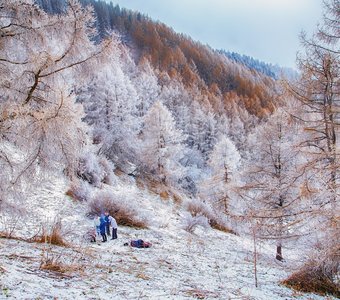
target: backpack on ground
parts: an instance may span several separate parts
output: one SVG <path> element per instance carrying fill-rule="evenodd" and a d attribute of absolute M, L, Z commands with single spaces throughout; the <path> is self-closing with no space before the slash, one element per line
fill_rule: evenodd
<path fill-rule="evenodd" d="M 141 248 L 147 248 L 151 247 L 151 243 L 147 242 L 142 241 L 144 240 L 138 239 L 140 240 L 133 240 L 130 242 L 130 246 L 132 247 Z"/>

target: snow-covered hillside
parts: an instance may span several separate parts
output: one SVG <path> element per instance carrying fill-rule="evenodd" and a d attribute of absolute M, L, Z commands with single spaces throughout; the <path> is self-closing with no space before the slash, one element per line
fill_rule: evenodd
<path fill-rule="evenodd" d="M 225 233 L 208 228 L 197 227 L 192 235 L 183 229 L 183 209 L 171 199 L 164 200 L 158 195 L 138 188 L 133 180 L 120 182 L 115 189 L 116 195 L 129 195 L 130 201 L 149 217 L 149 229 L 139 229 L 120 226 L 118 232 L 118 239 L 104 243 L 91 243 L 83 239 L 84 232 L 93 227 L 93 221 L 86 217 L 86 206 L 80 203 L 75 204 L 72 199 L 63 194 L 64 183 L 45 185 L 29 198 L 32 204 L 30 213 L 35 212 L 35 219 L 42 223 L 52 221 L 57 215 L 62 222 L 64 238 L 70 245 L 66 247 L 55 246 L 47 244 L 33 243 L 15 239 L 0 239 L 0 298 L 9 299 L 322 299 L 322 297 L 310 294 L 299 294 L 279 284 L 296 266 L 295 253 L 287 249 L 287 261 L 280 263 L 275 260 L 273 255 L 267 255 L 274 249 L 266 244 L 261 244 L 258 257 L 258 288 L 254 282 L 253 245 L 251 238 Z M 16 236 L 29 237 L 38 231 L 40 224 L 38 222 L 27 227 L 27 221 L 33 218 L 23 218 L 15 230 Z M 147 249 L 137 249 L 123 244 L 133 239 L 142 239 L 152 243 L 152 247 Z M 61 269 L 47 270 L 42 266 L 47 262 L 52 262 Z M 3 221 L 1 231 L 5 230 Z M 63 210 L 56 208 L 63 206 Z"/>
<path fill-rule="evenodd" d="M 339 0 L 326 0 L 324 23 L 313 37 L 302 36 L 305 51 L 299 58 L 300 77 L 295 80 L 280 82 L 230 59 L 158 22 L 99 0 L 68 0 L 63 7 L 58 0 L 1 0 L 0 8 L 0 298 L 21 299 L 179 299 L 183 298 L 250 299 L 317 299 L 321 296 L 298 293 L 279 284 L 286 278 L 285 284 L 300 291 L 339 295 L 340 262 L 339 147 L 340 133 L 338 28 Z M 104 213 L 113 215 L 119 225 L 119 240 L 92 244 L 85 236 L 98 220 L 102 238 L 106 239 Z M 123 245 L 134 239 L 141 239 L 153 243 L 150 249 L 135 249 Z M 49 5 L 46 13 L 36 3 Z M 119 29 L 120 35 L 106 29 Z"/>
<path fill-rule="evenodd" d="M 1 240 L 0 260 L 1 270 L 1 297 L 12 299 L 199 299 L 322 299 L 310 294 L 302 295 L 280 285 L 279 281 L 287 276 L 288 269 L 263 255 L 258 272 L 259 287 L 254 286 L 251 246 L 246 239 L 210 230 L 205 231 L 199 230 L 194 236 L 181 230 L 174 234 L 165 229 L 137 230 L 120 227 L 118 240 L 96 245 L 82 244 L 73 248 L 50 247 L 39 244 L 34 244 L 13 240 Z M 46 255 L 57 258 L 69 271 L 62 273 L 40 270 L 40 264 L 44 250 Z M 122 245 L 132 238 L 140 238 L 153 242 L 152 249 L 137 249 Z"/>

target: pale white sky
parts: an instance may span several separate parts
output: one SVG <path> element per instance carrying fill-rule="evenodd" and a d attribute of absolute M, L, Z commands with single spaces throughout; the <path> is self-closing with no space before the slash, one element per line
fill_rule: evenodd
<path fill-rule="evenodd" d="M 248 55 L 266 62 L 294 68 L 295 64 L 296 53 L 300 48 L 298 36 L 302 29 L 310 33 L 314 31 L 317 23 L 321 21 L 322 11 L 322 0 L 112 0 L 113 4 L 118 4 L 123 7 L 138 11 L 173 28 L 177 32 L 189 35 L 193 38 L 216 49 L 223 49 Z"/>

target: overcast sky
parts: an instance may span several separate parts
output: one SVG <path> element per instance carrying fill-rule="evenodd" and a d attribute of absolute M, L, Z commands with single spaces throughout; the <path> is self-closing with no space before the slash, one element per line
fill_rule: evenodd
<path fill-rule="evenodd" d="M 145 14 L 153 19 L 158 20 L 172 27 L 176 32 L 188 34 L 195 40 L 200 40 L 203 44 L 207 44 L 216 49 L 223 49 L 248 55 L 266 62 L 294 68 L 296 53 L 300 48 L 298 36 L 301 31 L 313 32 L 317 23 L 321 20 L 322 12 L 322 0 L 112 0 L 113 3 Z"/>

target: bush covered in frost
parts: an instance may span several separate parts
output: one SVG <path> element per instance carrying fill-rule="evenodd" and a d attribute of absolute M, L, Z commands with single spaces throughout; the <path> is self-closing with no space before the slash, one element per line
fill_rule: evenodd
<path fill-rule="evenodd" d="M 196 227 L 200 226 L 204 228 L 208 228 L 209 227 L 209 223 L 207 218 L 205 216 L 201 215 L 192 216 L 190 213 L 186 212 L 185 212 L 182 219 L 182 228 L 188 232 L 191 233 L 193 233 Z"/>
<path fill-rule="evenodd" d="M 83 181 L 78 180 L 76 181 L 71 182 L 70 188 L 67 190 L 66 195 L 70 196 L 72 199 L 83 202 L 87 201 L 90 199 L 91 191 L 90 187 L 88 183 Z"/>
<path fill-rule="evenodd" d="M 185 205 L 186 210 L 190 213 L 192 217 L 201 216 L 205 216 L 208 221 L 209 225 L 213 228 L 218 230 L 230 233 L 236 233 L 231 229 L 229 228 L 226 217 L 221 213 L 214 210 L 213 209 L 209 204 L 203 202 L 196 199 L 193 199 L 186 202 Z"/>
<path fill-rule="evenodd" d="M 115 184 L 115 176 L 113 172 L 114 168 L 114 164 L 104 157 L 97 157 L 94 153 L 88 152 L 82 155 L 79 160 L 78 170 L 77 171 L 77 175 L 82 179 L 97 187 L 101 186 L 101 183 L 105 183 L 111 185 Z"/>

